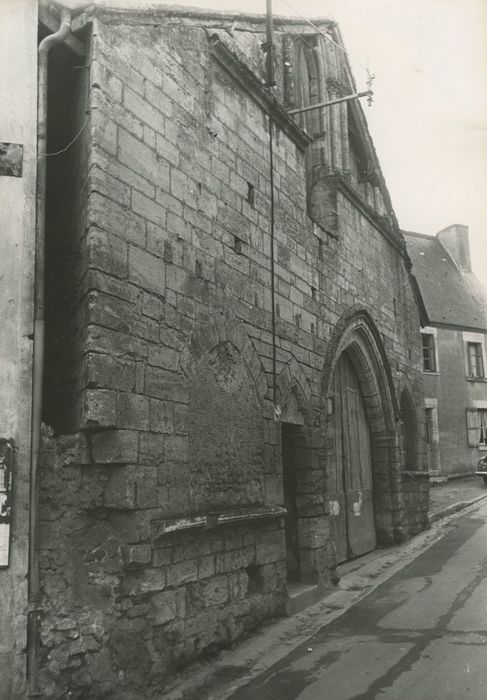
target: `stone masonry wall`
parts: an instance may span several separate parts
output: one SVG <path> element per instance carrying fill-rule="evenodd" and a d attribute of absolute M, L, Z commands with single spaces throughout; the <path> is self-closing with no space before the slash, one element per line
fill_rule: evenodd
<path fill-rule="evenodd" d="M 404 528 L 406 535 L 411 536 L 420 532 L 429 526 L 428 516 L 429 502 L 429 476 L 428 472 L 406 472 L 402 474 L 403 489 L 405 506 Z"/>
<path fill-rule="evenodd" d="M 286 576 L 280 424 L 274 419 L 270 279 L 270 201 L 268 120 L 260 105 L 211 54 L 207 34 L 198 22 L 132 24 L 103 12 L 94 20 L 90 74 L 91 144 L 86 225 L 81 244 L 84 323 L 78 347 L 83 369 L 68 435 L 46 433 L 41 500 L 41 566 L 45 613 L 42 638 L 43 685 L 45 697 L 150 698 L 183 663 L 226 643 L 285 608 Z M 277 129 L 274 139 L 275 195 L 276 368 L 282 405 L 292 397 L 304 421 L 298 476 L 298 533 L 302 568 L 310 580 L 326 584 L 333 561 L 326 507 L 326 469 L 322 378 L 325 353 L 339 321 L 354 307 L 366 309 L 382 340 L 394 383 L 407 383 L 421 406 L 420 348 L 416 307 L 400 248 L 391 244 L 369 212 L 336 189 L 338 228 L 328 233 L 307 216 L 305 154 L 285 130 Z M 388 507 L 401 515 L 401 479 L 395 465 L 394 496 Z M 249 29 L 248 48 L 256 44 Z"/>

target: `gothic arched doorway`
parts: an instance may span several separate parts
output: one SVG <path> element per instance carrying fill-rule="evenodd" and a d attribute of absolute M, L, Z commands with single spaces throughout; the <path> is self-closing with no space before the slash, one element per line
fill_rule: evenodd
<path fill-rule="evenodd" d="M 377 542 L 375 525 L 372 474 L 371 439 L 365 404 L 357 374 L 347 353 L 343 352 L 336 363 L 332 379 L 330 396 L 332 403 L 329 426 L 330 448 L 327 489 L 330 507 L 331 535 L 335 546 L 337 563 L 358 556 L 374 549 Z"/>

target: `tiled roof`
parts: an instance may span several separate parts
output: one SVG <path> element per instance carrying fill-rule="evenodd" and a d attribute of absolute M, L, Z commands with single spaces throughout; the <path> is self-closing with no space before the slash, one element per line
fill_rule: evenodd
<path fill-rule="evenodd" d="M 477 329 L 487 329 L 487 294 L 473 273 L 461 272 L 438 239 L 434 237 L 407 231 L 403 231 L 408 253 L 413 265 L 412 272 L 416 277 L 431 324 L 439 323 Z"/>

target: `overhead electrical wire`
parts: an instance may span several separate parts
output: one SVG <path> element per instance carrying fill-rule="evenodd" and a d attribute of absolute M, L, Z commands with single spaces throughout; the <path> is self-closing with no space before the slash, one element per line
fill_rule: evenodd
<path fill-rule="evenodd" d="M 284 4 L 299 18 L 301 19 L 311 26 L 317 32 L 341 51 L 353 62 L 362 67 L 366 72 L 368 76 L 367 82 L 370 87 L 372 81 L 375 77 L 370 71 L 369 67 L 354 57 L 340 44 L 330 37 L 330 35 L 324 32 L 308 18 L 301 14 L 299 12 L 288 0 L 279 0 Z M 299 32 L 294 34 L 299 35 Z"/>
<path fill-rule="evenodd" d="M 56 156 L 61 154 L 67 151 L 77 140 L 80 136 L 87 124 L 90 116 L 89 112 L 79 130 L 70 142 L 62 149 L 58 151 L 49 153 L 38 153 L 39 157 L 45 157 Z"/>

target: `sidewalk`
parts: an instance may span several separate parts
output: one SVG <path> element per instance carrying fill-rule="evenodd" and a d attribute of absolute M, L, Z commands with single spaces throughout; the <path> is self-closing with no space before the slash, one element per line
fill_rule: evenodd
<path fill-rule="evenodd" d="M 465 507 L 471 503 L 481 499 L 487 496 L 487 487 L 479 476 L 472 476 L 457 479 L 437 484 L 431 484 L 430 491 L 430 499 L 429 518 L 430 524 L 445 516 L 455 512 Z"/>
<path fill-rule="evenodd" d="M 231 649 L 221 651 L 214 659 L 190 666 L 158 700 L 229 700 L 236 690 L 266 670 L 339 616 L 400 570 L 443 536 L 453 513 L 466 508 L 487 497 L 487 488 L 479 477 L 467 477 L 431 486 L 429 517 L 431 527 L 404 544 L 374 551 L 355 560 L 342 564 L 338 570 L 341 578 L 338 584 L 316 604 L 297 614 L 271 622 Z"/>

